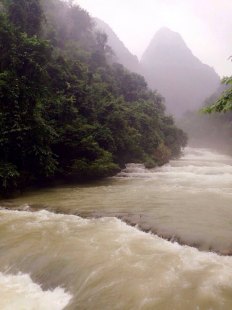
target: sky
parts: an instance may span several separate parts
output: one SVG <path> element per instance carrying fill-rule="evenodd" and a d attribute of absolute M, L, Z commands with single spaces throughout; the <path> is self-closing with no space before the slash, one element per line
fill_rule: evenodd
<path fill-rule="evenodd" d="M 232 0 L 75 0 L 75 2 L 88 11 L 91 16 L 100 18 L 110 26 L 129 50 L 140 59 L 143 53 L 149 44 L 155 33 L 162 27 L 167 27 L 174 31 L 179 32 L 192 52 L 197 57 L 203 62 L 213 67 L 220 76 L 232 75 L 232 62 L 228 59 L 232 54 Z"/>

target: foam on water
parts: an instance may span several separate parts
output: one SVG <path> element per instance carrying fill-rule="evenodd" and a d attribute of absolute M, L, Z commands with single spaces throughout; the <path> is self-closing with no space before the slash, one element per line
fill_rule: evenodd
<path fill-rule="evenodd" d="M 0 210 L 0 271 L 15 274 L 20 271 L 31 276 L 34 282 L 42 285 L 41 294 L 48 292 L 52 294 L 57 287 L 64 287 L 73 297 L 67 309 L 110 309 L 205 310 L 232 309 L 232 257 L 222 256 L 209 252 L 201 252 L 194 248 L 169 242 L 154 235 L 142 232 L 113 217 L 97 219 L 84 219 L 71 214 L 83 214 L 84 217 L 94 215 L 95 211 L 104 216 L 118 214 L 132 215 L 132 220 L 145 230 L 153 228 L 160 236 L 172 236 L 186 244 L 192 244 L 205 251 L 217 251 L 226 255 L 232 253 L 232 161 L 230 157 L 201 149 L 197 150 L 188 148 L 181 159 L 172 161 L 167 165 L 149 171 L 142 165 L 131 164 L 117 177 L 84 186 L 71 186 L 49 189 L 29 194 L 12 201 L 13 205 L 20 206 L 26 211 Z M 26 212 L 30 205 L 35 211 L 46 206 L 49 210 L 66 214 L 56 214 L 48 211 Z"/>
<path fill-rule="evenodd" d="M 205 149 L 200 149 L 186 148 L 182 158 L 178 160 L 172 161 L 168 164 L 161 167 L 149 170 L 140 164 L 129 164 L 123 171 L 119 173 L 117 177 L 130 178 L 150 179 L 157 182 L 157 185 L 160 190 L 167 190 L 171 192 L 173 188 L 184 188 L 191 191 L 201 190 L 202 188 L 211 190 L 214 188 L 231 188 L 232 180 L 232 158 L 226 155 L 222 155 Z"/>
<path fill-rule="evenodd" d="M 0 309 L 9 310 L 17 309 L 18 310 L 60 310 L 67 306 L 71 299 L 71 295 L 67 293 L 61 288 L 56 288 L 50 291 L 43 291 L 39 285 L 33 282 L 28 274 L 19 274 L 15 275 L 2 273 L 0 271 Z"/>
<path fill-rule="evenodd" d="M 12 234 L 19 237 L 19 242 L 24 236 L 28 236 L 28 246 L 34 253 L 32 258 L 27 261 L 26 268 L 31 268 L 34 260 L 43 259 L 44 254 L 47 261 L 51 260 L 50 268 L 46 267 L 47 273 L 54 274 L 53 268 L 58 264 L 59 270 L 57 281 L 66 281 L 65 285 L 73 296 L 73 302 L 70 309 L 199 309 L 232 309 L 232 257 L 222 257 L 216 254 L 200 252 L 196 249 L 166 241 L 156 236 L 142 232 L 114 218 L 91 219 L 87 220 L 75 216 L 56 214 L 47 211 L 33 212 L 35 213 L 0 210 L 1 219 L 7 224 L 5 239 L 8 235 L 9 249 L 16 240 L 11 238 Z M 0 304 L 5 301 L 5 305 L 23 304 L 26 309 L 60 309 L 70 300 L 70 295 L 59 289 L 48 291 L 42 291 L 40 287 L 32 282 L 29 276 L 21 275 L 15 276 L 0 274 L 1 299 Z M 20 254 L 17 250 L 18 256 L 11 258 L 16 264 L 20 259 Z M 44 237 L 38 242 L 36 238 L 39 231 Z M 62 257 L 62 264 L 58 263 Z M 2 226 L 1 231 L 5 233 Z M 45 246 L 46 251 L 42 252 Z M 60 300 L 64 304 L 59 304 Z M 39 306 L 33 308 L 35 304 Z"/>

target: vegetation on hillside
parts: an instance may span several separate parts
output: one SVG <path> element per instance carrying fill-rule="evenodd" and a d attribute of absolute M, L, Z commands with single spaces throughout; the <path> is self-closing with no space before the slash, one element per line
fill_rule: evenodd
<path fill-rule="evenodd" d="M 232 76 L 230 77 L 226 77 L 222 79 L 222 84 L 226 85 L 227 86 L 221 96 L 215 100 L 216 101 L 212 104 L 203 109 L 203 112 L 207 113 L 222 112 L 227 112 L 232 110 Z"/>
<path fill-rule="evenodd" d="M 143 77 L 128 71 L 120 64 L 112 64 L 108 61 L 112 52 L 107 43 L 106 35 L 94 31 L 92 20 L 86 11 L 58 0 L 0 0 L 0 15 L 0 174 L 0 193 L 7 194 L 33 184 L 39 184 L 57 178 L 76 180 L 104 177 L 114 175 L 126 162 L 145 162 L 149 167 L 162 164 L 172 158 L 180 155 L 181 149 L 186 143 L 186 135 L 176 127 L 172 118 L 166 115 L 161 96 L 149 90 Z"/>

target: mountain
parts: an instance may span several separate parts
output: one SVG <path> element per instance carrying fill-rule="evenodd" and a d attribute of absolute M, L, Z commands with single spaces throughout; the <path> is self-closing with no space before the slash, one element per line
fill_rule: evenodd
<path fill-rule="evenodd" d="M 214 69 L 203 63 L 193 55 L 191 51 L 187 46 L 182 37 L 177 33 L 167 28 L 161 28 L 155 35 L 149 46 L 142 57 L 141 62 L 142 71 L 150 87 L 156 90 L 165 97 L 167 110 L 174 115 L 178 117 L 185 113 L 187 111 L 199 108 L 204 100 L 212 94 L 218 87 L 220 83 L 220 79 Z"/>
<path fill-rule="evenodd" d="M 108 44 L 112 49 L 115 55 L 114 54 L 113 60 L 120 63 L 125 66 L 128 70 L 135 72 L 139 72 L 139 62 L 137 57 L 132 54 L 131 53 L 126 47 L 124 44 L 118 37 L 109 25 L 97 18 L 94 18 L 95 28 L 99 31 L 103 32 L 107 35 L 108 39 Z"/>

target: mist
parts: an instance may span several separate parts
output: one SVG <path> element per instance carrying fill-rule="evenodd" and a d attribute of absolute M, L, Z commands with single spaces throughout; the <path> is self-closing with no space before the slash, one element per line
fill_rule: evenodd
<path fill-rule="evenodd" d="M 231 56 L 231 17 L 232 3 L 228 1 L 168 0 L 106 0 L 0 0 L 0 250 L 0 309 L 76 310 L 137 309 L 175 310 L 212 309 L 232 310 L 232 232 L 231 228 L 232 210 L 232 95 Z"/>
<path fill-rule="evenodd" d="M 207 64 L 215 69 L 219 76 L 230 75 L 232 66 L 228 59 L 231 54 L 232 39 L 230 34 L 230 30 L 232 26 L 231 14 L 232 10 L 232 2 L 228 0 L 213 0 L 199 1 L 191 0 L 187 1 L 181 0 L 156 0 L 154 1 L 150 0 L 138 1 L 128 0 L 121 2 L 113 0 L 112 1 L 102 0 L 80 0 L 75 2 L 89 11 L 92 16 L 100 18 L 110 25 L 131 52 L 141 58 L 146 48 L 156 32 L 163 27 L 167 27 L 179 33 L 192 51 L 202 62 Z"/>
<path fill-rule="evenodd" d="M 220 96 L 224 89 L 220 84 L 220 77 L 231 74 L 232 64 L 230 60 L 232 41 L 230 34 L 232 23 L 231 17 L 232 5 L 231 1 L 184 1 L 180 0 L 172 1 L 124 1 L 123 3 L 102 1 L 81 0 L 77 3 L 88 10 L 92 16 L 96 17 L 96 27 L 108 35 L 108 42 L 115 52 L 118 61 L 130 70 L 143 75 L 151 89 L 158 92 L 164 99 L 164 103 L 168 114 L 173 115 L 178 124 L 188 135 L 190 145 L 213 148 L 230 152 L 230 115 L 224 116 L 207 116 L 198 112 L 208 104 L 213 104 Z"/>

